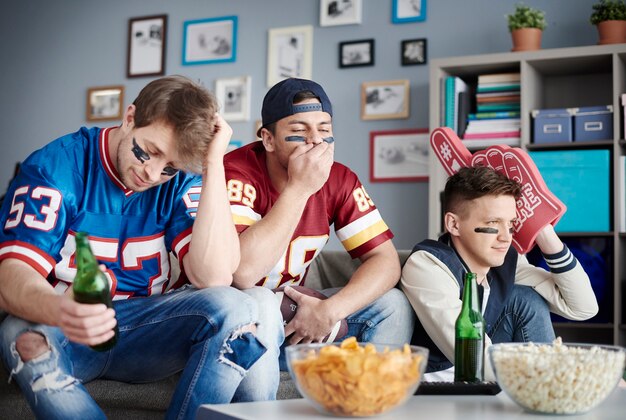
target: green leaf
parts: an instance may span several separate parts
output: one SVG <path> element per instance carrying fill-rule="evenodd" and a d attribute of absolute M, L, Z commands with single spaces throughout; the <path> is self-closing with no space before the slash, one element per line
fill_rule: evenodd
<path fill-rule="evenodd" d="M 545 18 L 545 13 L 542 11 L 520 3 L 516 5 L 516 8 L 513 14 L 506 15 L 508 22 L 508 27 L 510 31 L 523 28 L 537 28 L 541 30 L 545 29 L 547 25 Z"/>
<path fill-rule="evenodd" d="M 622 0 L 601 0 L 592 6 L 593 11 L 590 17 L 590 24 L 596 25 L 601 22 L 609 20 L 626 20 L 626 3 Z"/>

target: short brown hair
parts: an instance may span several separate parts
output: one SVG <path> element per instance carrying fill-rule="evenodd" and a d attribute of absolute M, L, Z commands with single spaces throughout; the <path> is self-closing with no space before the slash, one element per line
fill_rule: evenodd
<path fill-rule="evenodd" d="M 488 195 L 496 196 L 503 195 L 508 195 L 512 196 L 517 200 L 521 194 L 521 186 L 517 181 L 513 180 L 489 167 L 476 166 L 478 167 L 466 167 L 462 168 L 455 174 L 448 178 L 444 191 L 443 202 L 443 207 L 444 213 L 450 212 L 457 213 L 461 213 L 464 209 L 464 205 L 470 201 Z"/>
<path fill-rule="evenodd" d="M 168 125 L 173 129 L 177 144 L 177 151 L 181 160 L 186 164 L 184 170 L 195 173 L 201 173 L 206 152 L 210 141 L 214 138 L 215 124 L 214 114 L 217 110 L 217 103 L 214 96 L 202 86 L 185 77 L 175 75 L 160 78 L 151 82 L 143 88 L 133 103 L 136 107 L 134 123 L 137 128 L 144 127 L 156 122 L 160 122 Z"/>

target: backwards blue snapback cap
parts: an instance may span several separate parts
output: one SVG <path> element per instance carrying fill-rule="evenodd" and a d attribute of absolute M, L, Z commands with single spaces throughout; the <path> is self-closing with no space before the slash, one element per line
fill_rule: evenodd
<path fill-rule="evenodd" d="M 264 98 L 262 108 L 262 125 L 257 132 L 257 136 L 260 138 L 261 129 L 286 117 L 302 112 L 318 111 L 327 112 L 332 118 L 332 106 L 330 101 L 323 88 L 315 82 L 307 79 L 289 78 L 274 85 L 267 93 Z M 320 103 L 297 104 L 293 104 L 294 98 L 297 94 L 304 91 L 310 91 L 319 98 Z"/>

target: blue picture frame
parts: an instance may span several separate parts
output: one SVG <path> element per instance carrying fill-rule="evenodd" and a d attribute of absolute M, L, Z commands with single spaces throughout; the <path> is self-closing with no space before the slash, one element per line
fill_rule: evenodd
<path fill-rule="evenodd" d="M 427 12 L 427 0 L 392 0 L 392 23 L 404 23 L 426 21 Z"/>
<path fill-rule="evenodd" d="M 237 16 L 224 16 L 220 17 L 185 21 L 183 31 L 183 41 L 182 64 L 189 65 L 210 64 L 232 62 L 236 62 L 237 42 L 237 32 L 238 20 Z"/>

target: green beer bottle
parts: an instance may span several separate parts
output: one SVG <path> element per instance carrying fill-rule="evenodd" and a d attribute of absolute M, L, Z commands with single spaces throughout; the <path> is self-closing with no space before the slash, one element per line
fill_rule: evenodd
<path fill-rule="evenodd" d="M 112 307 L 112 300 L 108 281 L 103 272 L 99 268 L 98 263 L 92 252 L 85 232 L 77 232 L 75 237 L 76 247 L 76 258 L 77 272 L 73 284 L 74 301 L 88 304 L 103 303 L 108 307 Z M 110 340 L 90 347 L 97 351 L 106 351 L 112 348 L 116 344 L 118 335 L 118 329 L 116 324 L 115 330 L 115 334 Z"/>
<path fill-rule="evenodd" d="M 482 315 L 480 306 L 478 301 L 477 278 L 476 273 L 467 272 L 465 276 L 461 311 L 455 323 L 455 381 L 476 382 L 484 381 L 484 341 L 485 321 Z"/>

